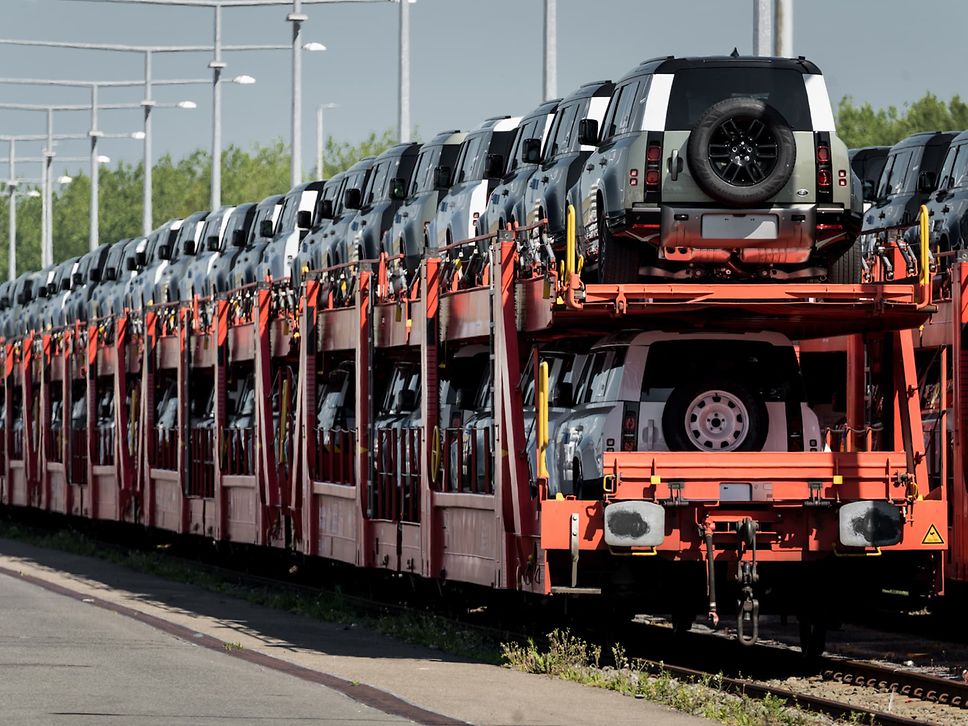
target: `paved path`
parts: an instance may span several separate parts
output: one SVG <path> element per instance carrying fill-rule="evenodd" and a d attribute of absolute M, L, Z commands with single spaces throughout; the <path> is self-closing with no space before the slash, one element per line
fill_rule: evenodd
<path fill-rule="evenodd" d="M 659 726 L 698 726 L 709 722 L 611 692 L 449 657 L 433 650 L 407 645 L 361 628 L 348 628 L 266 608 L 190 586 L 135 572 L 104 561 L 39 548 L 0 539 L 0 722 L 7 724 L 158 724 L 299 723 L 356 724 L 413 722 L 443 726 L 458 724 L 581 724 L 587 726 L 644 723 Z"/>

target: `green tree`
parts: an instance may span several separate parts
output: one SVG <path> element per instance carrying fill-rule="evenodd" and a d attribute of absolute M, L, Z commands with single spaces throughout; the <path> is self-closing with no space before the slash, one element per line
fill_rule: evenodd
<path fill-rule="evenodd" d="M 837 118 L 838 134 L 850 148 L 881 145 L 892 145 L 913 133 L 938 130 L 943 131 L 968 129 L 968 105 L 955 95 L 947 104 L 930 92 L 899 110 L 895 105 L 875 110 L 868 102 L 857 107 L 850 96 L 843 97 L 838 105 Z"/>
<path fill-rule="evenodd" d="M 286 192 L 289 187 L 290 159 L 287 146 L 281 139 L 265 145 L 258 144 L 248 151 L 233 145 L 225 149 L 222 156 L 223 203 L 229 205 L 260 200 L 272 194 Z M 210 153 L 198 149 L 177 161 L 169 155 L 162 156 L 153 168 L 153 227 L 171 218 L 182 218 L 195 211 L 207 209 L 210 197 Z M 102 169 L 99 178 L 99 232 L 102 243 L 140 236 L 142 228 L 143 165 L 123 163 Z M 85 253 L 88 248 L 89 228 L 90 178 L 78 170 L 71 184 L 63 186 L 52 195 L 54 258 L 56 262 Z M 39 268 L 41 199 L 27 196 L 28 188 L 21 188 L 17 200 L 17 268 L 20 273 Z M 356 144 L 327 139 L 326 171 L 329 176 L 350 167 L 364 156 L 377 156 L 396 142 L 393 129 L 371 134 Z M 8 225 L 8 204 L 5 198 L 0 204 L 0 235 L 5 241 Z M 6 279 L 8 265 L 7 254 L 0 253 L 0 279 Z"/>

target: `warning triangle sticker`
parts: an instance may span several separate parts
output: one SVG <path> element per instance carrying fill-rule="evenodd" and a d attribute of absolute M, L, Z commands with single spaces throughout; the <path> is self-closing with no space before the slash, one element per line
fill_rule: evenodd
<path fill-rule="evenodd" d="M 943 545 L 944 541 L 939 531 L 935 525 L 931 524 L 922 540 L 922 544 L 927 545 Z"/>

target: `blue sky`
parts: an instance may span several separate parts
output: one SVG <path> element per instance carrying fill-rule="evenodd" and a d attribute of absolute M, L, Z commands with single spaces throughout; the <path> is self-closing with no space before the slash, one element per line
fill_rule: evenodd
<path fill-rule="evenodd" d="M 420 0 L 411 6 L 412 40 L 413 121 L 423 139 L 442 129 L 472 127 L 488 115 L 525 113 L 541 100 L 542 0 Z M 824 70 L 834 104 L 845 94 L 877 105 L 902 104 L 930 90 L 942 98 L 968 94 L 961 69 L 968 4 L 962 0 L 927 0 L 917 13 L 901 0 L 795 0 L 794 52 L 814 60 Z M 558 0 L 559 96 L 586 81 L 619 77 L 642 59 L 660 55 L 715 54 L 751 50 L 753 0 Z M 341 107 L 327 112 L 327 133 L 349 142 L 396 124 L 398 7 L 388 2 L 306 6 L 305 39 L 325 43 L 328 52 L 304 55 L 304 165 L 312 168 L 314 107 L 319 102 L 336 102 Z M 168 8 L 75 0 L 0 0 L 0 37 L 29 39 L 150 44 L 204 44 L 212 41 L 212 10 L 193 8 Z M 255 86 L 224 86 L 224 142 L 246 146 L 289 136 L 290 53 L 284 51 L 231 54 L 226 75 L 249 74 L 258 78 Z M 128 80 L 143 77 L 141 55 L 0 46 L 1 76 Z M 195 111 L 159 111 L 155 123 L 155 153 L 179 156 L 210 143 L 210 90 L 206 86 L 158 89 L 158 100 L 192 99 L 199 104 Z M 224 43 L 287 43 L 290 36 L 286 7 L 225 9 L 223 28 Z M 0 86 L 0 102 L 85 103 L 88 95 L 82 90 Z M 159 56 L 153 69 L 157 78 L 209 77 L 205 54 Z M 42 115 L 0 110 L 0 134 L 42 131 Z M 140 111 L 104 112 L 101 128 L 116 133 L 140 128 Z M 132 141 L 104 141 L 102 148 L 113 159 L 140 160 L 141 145 Z M 58 114 L 54 127 L 63 133 L 88 129 L 86 114 Z M 104 90 L 102 101 L 134 102 L 141 97 L 137 90 Z M 61 154 L 84 154 L 84 142 L 64 142 Z"/>

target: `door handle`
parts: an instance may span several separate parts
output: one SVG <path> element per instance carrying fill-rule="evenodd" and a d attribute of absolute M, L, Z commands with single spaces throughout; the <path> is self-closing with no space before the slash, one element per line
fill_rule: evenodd
<path fill-rule="evenodd" d="M 949 206 L 945 205 L 942 209 L 942 213 L 948 213 L 950 210 Z"/>
<path fill-rule="evenodd" d="M 504 189 L 502 192 L 502 196 L 507 196 L 509 195 L 509 191 L 508 189 Z"/>
<path fill-rule="evenodd" d="M 678 150 L 673 150 L 669 159 L 669 165 L 670 179 L 673 181 L 677 181 L 678 175 L 682 168 L 682 160 L 680 159 Z"/>
<path fill-rule="evenodd" d="M 886 213 L 882 212 L 879 215 L 879 219 L 883 219 L 885 218 L 885 214 Z"/>
<path fill-rule="evenodd" d="M 599 165 L 603 167 L 607 165 L 607 163 L 608 163 L 606 159 L 602 159 L 599 161 Z"/>
<path fill-rule="evenodd" d="M 586 171 L 593 171 L 594 167 L 594 165 L 590 164 L 585 167 Z"/>
<path fill-rule="evenodd" d="M 549 181 L 549 177 L 548 176 L 543 176 L 541 179 L 542 184 L 543 183 L 547 183 Z"/>

